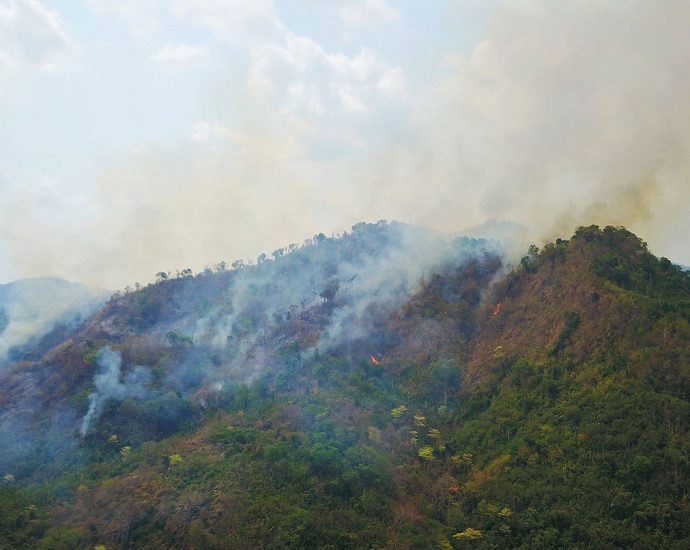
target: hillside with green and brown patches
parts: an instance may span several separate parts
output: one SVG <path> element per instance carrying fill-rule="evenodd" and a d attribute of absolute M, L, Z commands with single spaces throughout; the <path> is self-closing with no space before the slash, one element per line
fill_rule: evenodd
<path fill-rule="evenodd" d="M 664 259 L 655 258 L 638 238 L 622 228 L 580 228 L 572 238 L 531 250 L 516 267 L 503 276 L 501 258 L 484 242 L 457 242 L 449 246 L 457 258 L 420 270 L 402 269 L 411 258 L 397 244 L 411 235 L 381 225 L 359 227 L 352 238 L 320 243 L 262 267 L 167 280 L 113 299 L 79 333 L 35 362 L 19 364 L 2 376 L 2 419 L 13 419 L 29 456 L 5 441 L 2 458 L 7 475 L 0 488 L 0 546 L 23 548 L 264 548 L 685 548 L 690 542 L 690 275 Z M 30 391 L 36 391 L 48 414 L 31 410 Z"/>
<path fill-rule="evenodd" d="M 522 260 L 521 267 L 495 286 L 491 293 L 495 304 L 485 310 L 478 320 L 478 333 L 466 374 L 466 386 L 477 384 L 494 369 L 507 361 L 522 357 L 538 364 L 553 362 L 624 364 L 640 373 L 658 368 L 651 364 L 663 359 L 665 371 L 688 364 L 690 335 L 687 329 L 689 276 L 665 259 L 658 259 L 647 251 L 646 244 L 628 231 L 611 227 L 601 230 L 594 226 L 580 229 L 570 241 L 559 241 L 548 245 L 539 253 L 536 247 Z"/>

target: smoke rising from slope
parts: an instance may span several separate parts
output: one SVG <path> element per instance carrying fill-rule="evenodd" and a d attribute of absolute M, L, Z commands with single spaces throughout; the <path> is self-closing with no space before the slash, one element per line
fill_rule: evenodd
<path fill-rule="evenodd" d="M 561 4 L 544 0 L 503 4 L 493 11 L 485 36 L 473 50 L 444 58 L 427 83 L 415 82 L 402 69 L 367 51 L 348 56 L 326 50 L 311 40 L 285 31 L 248 45 L 250 67 L 241 86 L 231 77 L 210 84 L 208 113 L 216 128 L 229 128 L 170 146 L 147 146 L 103 164 L 90 191 L 89 217 L 55 233 L 43 217 L 27 216 L 34 197 L 16 191 L 0 208 L 0 235 L 21 235 L 9 247 L 16 270 L 23 273 L 58 272 L 113 287 L 150 279 L 158 271 L 248 257 L 309 234 L 342 231 L 355 220 L 387 218 L 428 225 L 446 231 L 457 231 L 492 220 L 513 221 L 536 230 L 543 239 L 570 235 L 575 226 L 593 223 L 626 225 L 649 241 L 653 252 L 690 264 L 690 73 L 689 4 L 677 1 L 606 3 L 585 0 Z M 51 251 L 40 258 L 26 253 L 49 241 Z M 78 200 L 78 192 L 60 199 L 65 204 Z"/>
<path fill-rule="evenodd" d="M 303 358 L 310 357 L 317 348 L 322 352 L 381 333 L 380 324 L 415 293 L 427 277 L 440 271 L 461 266 L 469 260 L 482 258 L 487 254 L 500 254 L 493 243 L 479 240 L 459 239 L 423 228 L 381 221 L 376 224 L 357 224 L 349 235 L 333 240 L 319 234 L 309 245 L 288 253 L 281 248 L 273 253 L 275 260 L 262 260 L 260 265 L 241 268 L 228 275 L 228 289 L 221 293 L 214 291 L 213 305 L 201 318 L 192 305 L 203 287 L 204 279 L 189 282 L 189 298 L 177 301 L 172 311 L 188 311 L 181 318 L 166 322 L 164 314 L 156 333 L 162 338 L 178 341 L 188 336 L 187 361 L 175 360 L 168 381 L 180 391 L 189 391 L 187 380 L 191 380 L 193 389 L 202 377 L 206 384 L 229 381 L 251 384 L 264 374 L 278 375 L 283 367 L 276 360 L 275 351 L 298 341 Z"/>
<path fill-rule="evenodd" d="M 346 261 L 339 265 L 336 278 L 342 282 L 335 297 L 342 296 L 342 305 L 335 311 L 319 342 L 319 348 L 326 350 L 348 341 L 353 341 L 365 337 L 372 332 L 372 307 L 376 313 L 390 312 L 399 307 L 415 293 L 430 273 L 442 271 L 445 267 L 459 267 L 470 258 L 478 256 L 488 251 L 500 254 L 492 242 L 454 239 L 446 235 L 403 225 L 394 225 L 398 230 L 390 246 L 376 254 L 351 262 Z"/>
<path fill-rule="evenodd" d="M 98 371 L 94 378 L 94 383 L 97 390 L 89 395 L 89 405 L 88 410 L 82 420 L 80 431 L 81 435 L 86 435 L 93 424 L 99 417 L 107 400 L 111 399 L 119 401 L 129 398 L 144 398 L 147 393 L 146 386 L 152 380 L 149 371 L 144 367 L 137 366 L 123 378 L 121 354 L 109 348 L 105 348 L 99 352 L 97 361 L 98 365 Z"/>

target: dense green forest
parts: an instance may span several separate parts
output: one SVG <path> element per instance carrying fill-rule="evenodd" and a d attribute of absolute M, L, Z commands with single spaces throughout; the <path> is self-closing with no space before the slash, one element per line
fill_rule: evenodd
<path fill-rule="evenodd" d="M 220 266 L 199 275 L 160 273 L 158 283 L 113 296 L 99 312 L 39 359 L 27 357 L 0 372 L 0 548 L 192 548 L 689 548 L 690 540 L 690 273 L 649 252 L 644 242 L 623 228 L 582 227 L 569 239 L 531 248 L 516 266 L 506 266 L 496 243 L 471 239 L 449 239 L 420 228 L 382 223 L 358 225 L 341 238 L 315 237 L 311 243 L 260 256 L 257 265 Z"/>

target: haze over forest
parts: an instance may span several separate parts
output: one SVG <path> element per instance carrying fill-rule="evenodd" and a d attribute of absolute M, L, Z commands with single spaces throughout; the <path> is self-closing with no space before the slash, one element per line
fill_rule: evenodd
<path fill-rule="evenodd" d="M 690 37 L 690 1 L 663 0 L 0 0 L 0 548 L 75 550 L 188 548 L 439 549 L 690 548 Z"/>
<path fill-rule="evenodd" d="M 339 233 L 360 220 L 397 219 L 455 234 L 480 225 L 488 234 L 510 221 L 526 233 L 524 240 L 538 242 L 571 234 L 577 225 L 623 225 L 645 237 L 654 253 L 690 265 L 690 151 L 690 4 L 673 0 L 616 2 L 495 1 L 287 0 L 168 0 L 78 1 L 0 0 L 0 283 L 32 276 L 56 276 L 110 289 L 152 280 L 156 272 L 256 257 L 318 233 Z"/>

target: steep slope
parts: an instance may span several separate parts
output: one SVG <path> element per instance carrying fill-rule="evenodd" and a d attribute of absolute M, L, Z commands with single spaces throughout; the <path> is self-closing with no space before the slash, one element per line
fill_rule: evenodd
<path fill-rule="evenodd" d="M 17 364 L 3 378 L 0 417 L 22 423 L 24 437 L 43 434 L 31 460 L 8 445 L 1 454 L 11 476 L 0 488 L 0 541 L 8 546 L 62 548 L 122 547 L 256 548 L 440 548 L 687 547 L 690 535 L 688 516 L 690 396 L 690 276 L 666 260 L 653 257 L 639 239 L 623 229 L 580 228 L 573 238 L 531 251 L 514 271 L 500 278 L 501 260 L 484 241 L 450 240 L 397 225 L 359 226 L 344 239 L 317 238 L 315 244 L 256 267 L 165 281 L 110 301 L 81 333 L 49 352 L 40 362 Z M 35 414 L 29 395 L 43 404 L 50 415 Z"/>

